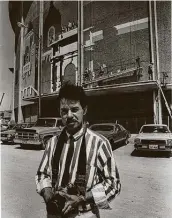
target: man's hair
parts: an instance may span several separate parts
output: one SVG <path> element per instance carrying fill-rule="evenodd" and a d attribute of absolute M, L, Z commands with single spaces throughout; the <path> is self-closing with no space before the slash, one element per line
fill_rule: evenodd
<path fill-rule="evenodd" d="M 64 98 L 70 100 L 72 100 L 79 101 L 83 109 L 84 108 L 87 106 L 87 97 L 82 87 L 77 85 L 72 84 L 69 82 L 65 82 L 60 89 L 59 94 L 59 101 Z"/>

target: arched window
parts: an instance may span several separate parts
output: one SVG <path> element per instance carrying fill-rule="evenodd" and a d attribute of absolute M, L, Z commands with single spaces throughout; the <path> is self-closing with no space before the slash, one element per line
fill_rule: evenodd
<path fill-rule="evenodd" d="M 65 68 L 64 71 L 64 75 L 63 82 L 68 82 L 69 80 L 72 84 L 76 84 L 76 68 L 74 64 L 73 63 L 69 63 Z"/>
<path fill-rule="evenodd" d="M 53 26 L 51 26 L 48 31 L 47 43 L 47 47 L 49 47 L 55 40 L 55 27 Z"/>

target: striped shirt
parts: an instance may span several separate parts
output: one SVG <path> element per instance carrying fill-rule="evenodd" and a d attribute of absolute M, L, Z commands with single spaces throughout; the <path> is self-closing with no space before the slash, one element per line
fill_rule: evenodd
<path fill-rule="evenodd" d="M 86 198 L 91 195 L 93 198 L 95 203 L 101 208 L 102 202 L 112 200 L 116 195 L 120 193 L 120 182 L 118 170 L 114 159 L 112 150 L 109 141 L 103 136 L 96 133 L 89 129 L 87 129 L 85 134 L 86 152 Z M 55 148 L 57 144 L 57 136 L 55 136 L 50 139 L 48 144 L 46 148 L 35 179 L 36 181 L 37 191 L 40 195 L 43 189 L 47 187 L 52 187 L 52 164 L 54 156 Z M 69 170 L 70 179 L 70 183 L 74 184 L 75 181 L 78 164 L 80 149 L 82 143 L 83 135 L 74 143 L 74 151 Z M 57 188 L 61 186 L 65 165 L 68 150 L 69 146 L 69 139 L 64 145 L 62 151 L 59 164 L 58 179 L 57 177 L 56 186 Z M 79 132 L 74 135 L 75 139 L 84 132 L 82 128 Z"/>

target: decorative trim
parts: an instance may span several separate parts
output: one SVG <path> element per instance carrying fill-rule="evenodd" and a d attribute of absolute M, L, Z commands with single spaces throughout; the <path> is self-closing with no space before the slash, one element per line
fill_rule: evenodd
<path fill-rule="evenodd" d="M 137 31 L 139 30 L 148 28 L 148 17 L 141 19 L 130 22 L 129 22 L 122 24 L 114 26 L 115 27 L 117 31 L 117 35 L 125 34 L 125 33 Z"/>
<path fill-rule="evenodd" d="M 28 97 L 29 95 L 29 98 L 32 94 L 32 92 L 36 93 L 37 97 L 39 95 L 38 91 L 33 87 L 31 86 L 27 86 L 29 87 L 25 87 L 22 91 L 22 99 L 24 99 Z"/>

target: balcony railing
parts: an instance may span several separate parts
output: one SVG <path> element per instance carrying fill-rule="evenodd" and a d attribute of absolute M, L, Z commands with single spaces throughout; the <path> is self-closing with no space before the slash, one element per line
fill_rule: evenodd
<path fill-rule="evenodd" d="M 129 83 L 130 81 L 130 79 L 128 79 L 129 78 L 134 76 L 135 77 L 135 81 L 138 81 L 142 74 L 142 68 L 134 67 L 120 71 L 116 72 L 112 71 L 108 71 L 107 69 L 103 71 L 100 70 L 95 72 L 88 71 L 90 70 L 85 71 L 84 75 L 83 84 L 84 88 L 90 88 L 104 85 L 120 83 L 119 80 L 128 80 Z M 118 83 L 117 81 L 118 79 Z"/>

